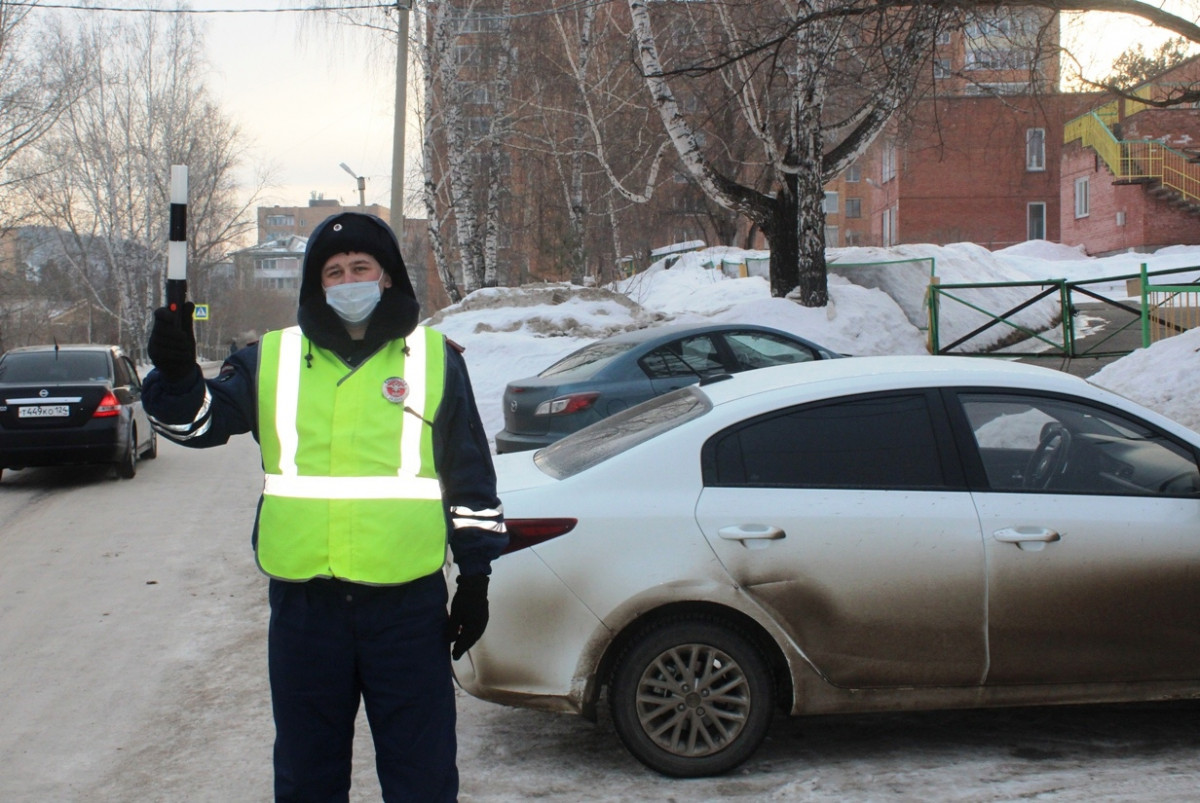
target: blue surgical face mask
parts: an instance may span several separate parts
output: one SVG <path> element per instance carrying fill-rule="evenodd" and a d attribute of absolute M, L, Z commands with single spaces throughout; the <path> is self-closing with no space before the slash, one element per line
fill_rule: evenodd
<path fill-rule="evenodd" d="M 382 291 L 380 283 L 381 279 L 376 281 L 349 282 L 331 286 L 325 289 L 326 302 L 345 324 L 352 325 L 360 324 L 368 319 L 380 300 Z"/>

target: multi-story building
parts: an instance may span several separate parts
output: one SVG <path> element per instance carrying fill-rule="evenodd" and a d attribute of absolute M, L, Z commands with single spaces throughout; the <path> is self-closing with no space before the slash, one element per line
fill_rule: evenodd
<path fill-rule="evenodd" d="M 995 249 L 1030 239 L 1057 239 L 1059 226 L 1059 158 L 1063 122 L 1084 107 L 1082 96 L 1058 93 L 1059 61 L 1057 48 L 1038 47 L 1038 42 L 1058 41 L 1058 14 L 1039 8 L 998 8 L 977 14 L 963 29 L 943 32 L 937 41 L 928 82 L 918 93 L 919 98 L 872 146 L 860 161 L 829 185 L 826 206 L 827 246 L 892 245 L 900 243 L 972 241 Z"/>
<path fill-rule="evenodd" d="M 1149 250 L 1170 244 L 1200 244 L 1200 103 L 1161 109 L 1132 99 L 1113 99 L 1094 106 L 1065 125 L 1062 152 L 1060 224 L 1062 243 L 1082 246 L 1088 253 L 1099 254 L 1130 250 Z M 1148 100 L 1161 100 L 1178 88 L 1200 84 L 1200 57 L 1195 57 L 1136 89 L 1134 93 Z"/>
<path fill-rule="evenodd" d="M 1017 49 L 1006 55 L 972 38 L 979 28 L 971 26 L 942 40 L 934 66 L 935 92 L 916 105 L 906 125 L 878 141 L 858 165 L 869 186 L 870 226 L 865 240 L 870 244 L 975 242 L 996 249 L 1035 238 L 1081 246 L 1090 254 L 1153 249 L 1167 244 L 1200 244 L 1200 113 L 1194 105 L 1159 108 L 1098 93 L 1057 92 L 1058 64 L 1055 56 L 1038 63 L 1035 79 Z M 1200 58 L 1193 58 L 1136 90 L 1147 98 L 1164 99 L 1173 91 L 1200 84 Z M 1013 30 L 1057 41 L 1057 21 L 1048 17 L 1041 23 L 998 24 L 995 30 Z M 1008 63 L 1016 71 L 1006 74 L 991 68 Z M 1047 13 L 1022 9 L 1003 13 L 1034 15 Z M 861 244 L 842 239 L 841 245 Z"/>
<path fill-rule="evenodd" d="M 262 243 L 292 236 L 308 237 L 317 224 L 330 216 L 348 211 L 364 212 L 381 218 L 386 222 L 390 222 L 390 213 L 388 208 L 375 204 L 364 206 L 343 206 L 339 200 L 325 199 L 315 194 L 305 206 L 274 206 L 257 208 L 257 242 Z"/>

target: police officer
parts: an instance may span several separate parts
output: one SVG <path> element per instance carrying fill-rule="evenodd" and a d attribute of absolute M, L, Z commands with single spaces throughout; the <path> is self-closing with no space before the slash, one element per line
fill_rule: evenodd
<path fill-rule="evenodd" d="M 433 329 L 417 325 L 419 307 L 394 234 L 382 220 L 370 215 L 342 212 L 315 228 L 304 257 L 297 326 L 272 332 L 227 358 L 215 380 L 205 380 L 196 363 L 190 307 L 156 310 L 147 351 L 155 367 L 145 381 L 144 405 L 159 433 L 190 448 L 221 445 L 235 434 L 251 432 L 260 445 L 266 478 L 252 540 L 258 565 L 270 578 L 269 668 L 276 733 L 274 756 L 277 801 L 346 801 L 350 786 L 352 741 L 359 700 L 363 700 L 375 747 L 377 770 L 385 800 L 451 801 L 457 798 L 455 715 L 451 665 L 481 636 L 488 620 L 487 588 L 491 562 L 507 543 L 491 458 L 460 349 Z M 448 591 L 442 571 L 448 545 L 460 572 L 448 615 Z"/>

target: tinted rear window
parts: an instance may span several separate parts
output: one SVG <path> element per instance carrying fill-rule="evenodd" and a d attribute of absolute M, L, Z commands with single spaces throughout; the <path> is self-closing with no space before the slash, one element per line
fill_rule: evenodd
<path fill-rule="evenodd" d="M 746 422 L 710 439 L 704 450 L 705 485 L 726 487 L 853 488 L 935 488 L 945 486 L 936 437 L 925 395 L 879 396 L 878 397 L 801 407 Z"/>
<path fill-rule="evenodd" d="M 80 352 L 76 351 L 8 353 L 0 363 L 0 382 L 17 383 L 62 382 L 108 380 L 110 374 L 107 354 L 99 351 Z"/>
<path fill-rule="evenodd" d="M 593 376 L 616 358 L 633 348 L 633 344 L 617 343 L 598 343 L 586 347 L 565 357 L 541 372 L 538 377 L 558 377 L 564 380 L 584 379 Z"/>

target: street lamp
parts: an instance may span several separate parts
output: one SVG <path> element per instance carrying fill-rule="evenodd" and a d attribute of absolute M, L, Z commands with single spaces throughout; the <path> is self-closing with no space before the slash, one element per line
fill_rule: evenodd
<path fill-rule="evenodd" d="M 365 208 L 365 177 L 356 174 L 345 162 L 340 163 L 340 167 L 353 177 L 356 179 L 360 200 L 360 207 Z"/>

